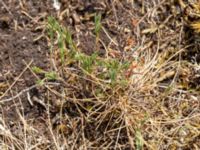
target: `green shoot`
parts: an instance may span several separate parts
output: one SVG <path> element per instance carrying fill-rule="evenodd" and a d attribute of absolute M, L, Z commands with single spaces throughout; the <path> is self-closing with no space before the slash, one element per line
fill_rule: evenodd
<path fill-rule="evenodd" d="M 44 80 L 40 80 L 40 79 L 36 81 L 37 84 L 41 86 L 44 85 Z"/>
<path fill-rule="evenodd" d="M 101 15 L 99 14 L 97 15 L 95 15 L 95 32 L 96 36 L 98 36 L 102 26 L 101 23 Z"/>
<path fill-rule="evenodd" d="M 56 73 L 52 71 L 48 72 L 38 67 L 34 66 L 35 67 L 32 67 L 33 72 L 37 74 L 43 74 L 45 77 L 45 79 L 50 80 L 56 80 L 57 78 L 57 74 Z M 43 81 L 42 79 L 41 81 Z"/>
<path fill-rule="evenodd" d="M 48 80 L 56 80 L 57 78 L 57 74 L 56 73 L 52 71 L 53 72 L 46 72 L 45 74 L 45 78 Z"/>
<path fill-rule="evenodd" d="M 76 60 L 78 60 L 79 61 L 82 68 L 89 73 L 92 73 L 92 70 L 95 65 L 95 61 L 97 58 L 97 54 L 95 53 L 90 56 L 80 53 L 77 53 L 76 56 Z"/>
<path fill-rule="evenodd" d="M 54 36 L 52 36 L 58 34 L 58 46 L 60 50 L 60 52 L 61 62 L 64 63 L 65 53 L 65 45 L 64 41 L 63 30 L 62 28 L 56 20 L 56 19 L 52 17 L 48 17 L 48 22 L 47 29 L 48 29 L 51 40 L 52 40 Z"/>
<path fill-rule="evenodd" d="M 72 36 L 69 30 L 64 28 L 63 30 L 64 32 L 66 42 L 69 46 L 70 50 L 77 51 L 77 48 L 72 38 Z"/>
<path fill-rule="evenodd" d="M 74 50 L 73 51 L 77 50 L 76 46 L 72 39 L 71 33 L 64 27 L 59 24 L 56 19 L 52 17 L 48 17 L 48 21 L 47 30 L 48 28 L 50 38 L 53 44 L 53 39 L 55 34 L 56 35 L 57 33 L 58 37 L 57 35 L 58 41 L 58 46 L 60 50 L 60 56 L 62 64 L 63 64 L 65 60 L 66 50 L 66 43 L 69 46 L 70 50 Z M 52 48 L 54 46 L 51 46 L 51 50 Z"/>
<path fill-rule="evenodd" d="M 143 149 L 144 141 L 143 143 L 143 138 L 140 130 L 138 130 L 140 129 L 136 130 L 135 136 L 136 140 L 136 150 L 142 150 Z"/>
<path fill-rule="evenodd" d="M 41 74 L 46 72 L 40 68 L 36 66 L 34 66 L 33 68 L 32 66 L 32 71 L 37 74 Z"/>
<path fill-rule="evenodd" d="M 96 46 L 98 47 L 99 38 L 99 34 L 102 26 L 101 23 L 101 14 L 97 14 L 99 15 L 95 15 L 95 28 L 96 42 Z"/>
<path fill-rule="evenodd" d="M 62 64 L 66 59 L 69 65 L 70 64 L 78 64 L 84 75 L 86 72 L 86 75 L 91 74 L 102 81 L 102 80 L 109 81 L 108 83 L 111 83 L 112 86 L 117 84 L 124 85 L 127 83 L 126 80 L 124 73 L 127 68 L 128 68 L 129 64 L 130 63 L 124 62 L 120 62 L 119 60 L 113 59 L 106 59 L 98 58 L 98 57 L 97 53 L 95 53 L 90 56 L 80 52 L 77 50 L 76 46 L 73 41 L 71 33 L 65 28 L 58 23 L 55 18 L 49 16 L 48 21 L 48 27 L 50 38 L 53 39 L 55 34 L 56 35 L 57 35 L 58 46 L 60 50 L 60 56 Z M 96 48 L 98 49 L 99 36 L 102 25 L 101 24 L 101 14 L 97 14 L 99 15 L 95 15 L 95 30 L 94 30 L 96 37 Z M 45 73 L 45 77 L 51 80 L 56 79 L 56 74 L 52 73 Z M 70 51 L 66 51 L 66 44 L 70 49 Z"/>
<path fill-rule="evenodd" d="M 119 62 L 116 60 L 112 60 L 114 61 L 109 62 L 107 65 L 109 72 L 108 70 L 109 74 L 109 78 L 111 79 L 111 82 L 114 82 L 116 80 L 118 72 L 119 72 L 120 66 Z"/>

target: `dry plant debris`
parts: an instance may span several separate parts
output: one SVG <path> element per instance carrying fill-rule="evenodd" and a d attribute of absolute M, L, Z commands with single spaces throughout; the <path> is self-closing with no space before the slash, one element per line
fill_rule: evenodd
<path fill-rule="evenodd" d="M 88 0 L 67 0 L 41 2 L 20 0 L 14 2 L 1 0 L 0 16 L 0 70 L 0 149 L 17 149 L 22 150 L 39 149 L 55 149 L 59 150 L 66 149 L 115 149 L 158 150 L 175 149 L 179 150 L 192 149 L 200 150 L 200 42 L 200 0 L 129 0 L 125 1 L 115 0 L 92 1 Z M 59 9 L 54 8 L 55 3 L 59 4 Z"/>

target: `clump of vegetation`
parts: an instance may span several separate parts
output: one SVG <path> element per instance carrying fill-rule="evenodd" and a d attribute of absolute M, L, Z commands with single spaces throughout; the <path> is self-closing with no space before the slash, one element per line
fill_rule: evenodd
<path fill-rule="evenodd" d="M 57 55 L 58 50 L 61 57 L 55 57 L 55 62 L 60 62 L 63 64 L 56 66 L 58 73 L 44 71 L 36 67 L 32 68 L 35 73 L 44 74 L 44 80 L 58 80 L 67 86 L 60 87 L 59 91 L 54 92 L 59 97 L 63 99 L 62 104 L 57 106 L 60 111 L 67 110 L 66 114 L 61 114 L 61 122 L 68 118 L 84 118 L 84 126 L 82 123 L 81 129 L 77 127 L 72 131 L 73 126 L 69 128 L 66 123 L 58 124 L 56 128 L 59 134 L 66 135 L 70 137 L 76 136 L 76 134 L 80 132 L 85 134 L 84 137 L 79 137 L 80 142 L 86 140 L 94 147 L 101 147 L 102 143 L 111 147 L 116 148 L 120 141 L 124 141 L 125 144 L 124 147 L 129 147 L 141 150 L 147 147 L 151 149 L 156 149 L 155 145 L 159 145 L 159 141 L 152 141 L 147 138 L 147 134 L 144 130 L 148 125 L 150 129 L 156 128 L 160 120 L 152 120 L 157 111 L 161 111 L 160 119 L 166 122 L 174 118 L 176 123 L 176 116 L 179 114 L 174 114 L 172 110 L 167 111 L 167 106 L 164 106 L 163 103 L 170 103 L 170 98 L 177 94 L 177 83 L 181 88 L 188 83 L 180 81 L 175 82 L 176 74 L 175 68 L 181 65 L 177 62 L 179 54 L 183 51 L 176 48 L 167 49 L 162 53 L 157 52 L 152 58 L 153 51 L 148 51 L 139 53 L 137 58 L 133 57 L 132 58 L 124 59 L 100 56 L 98 54 L 98 48 L 92 55 L 87 55 L 77 48 L 70 32 L 56 21 L 53 17 L 49 17 L 47 27 L 51 43 L 51 47 L 58 47 L 58 49 L 52 48 L 51 55 Z M 100 39 L 101 19 L 101 15 L 95 15 L 94 29 L 96 37 L 96 46 Z M 144 34 L 154 34 L 160 30 L 159 28 L 153 32 L 141 32 Z M 163 86 L 162 83 L 168 83 L 168 86 Z M 152 44 L 151 42 L 146 44 L 147 47 Z M 112 132 L 114 135 L 110 138 Z M 101 142 L 97 141 L 99 137 Z M 155 138 L 159 138 L 159 135 Z"/>
<path fill-rule="evenodd" d="M 105 82 L 113 84 L 118 82 L 119 85 L 119 81 L 124 83 L 126 82 L 125 71 L 129 68 L 130 62 L 126 61 L 122 62 L 120 60 L 111 58 L 105 59 L 107 58 L 100 57 L 98 56 L 98 52 L 96 52 L 90 56 L 83 53 L 79 51 L 76 47 L 68 30 L 60 25 L 59 24 L 54 18 L 50 17 L 49 16 L 48 23 L 48 29 L 51 41 L 53 39 L 53 35 L 57 35 L 58 42 L 58 46 L 60 50 L 61 61 L 63 64 L 72 65 L 76 64 L 81 70 L 83 74 L 92 76 L 93 77 L 100 81 L 105 81 Z M 95 33 L 97 37 L 98 40 L 99 37 L 99 31 L 101 27 L 100 18 L 102 17 L 99 15 L 95 17 Z M 71 49 L 66 49 L 66 43 L 70 48 Z"/>
<path fill-rule="evenodd" d="M 155 1 L 144 0 L 142 1 L 119 1 L 117 0 L 112 3 L 112 8 L 107 6 L 107 1 L 104 6 L 104 0 L 93 8 L 102 13 L 96 13 L 90 6 L 85 9 L 81 8 L 75 8 L 75 12 L 68 21 L 73 24 L 78 25 L 70 28 L 62 25 L 62 20 L 68 12 L 64 11 L 58 14 L 59 21 L 53 17 L 48 17 L 45 30 L 48 34 L 46 38 L 50 47 L 50 61 L 49 68 L 43 69 L 39 67 L 35 66 L 31 68 L 28 64 L 26 69 L 29 69 L 37 79 L 37 83 L 31 87 L 31 91 L 29 94 L 30 88 L 24 90 L 13 97 L 0 101 L 1 103 L 8 102 L 19 97 L 22 93 L 26 96 L 31 109 L 37 110 L 39 115 L 44 115 L 44 128 L 49 127 L 44 131 L 48 133 L 47 140 L 40 136 L 38 128 L 31 128 L 35 120 L 26 119 L 26 115 L 21 108 L 17 111 L 20 117 L 19 127 L 23 129 L 22 134 L 18 135 L 9 131 L 10 126 L 6 126 L 6 123 L 0 119 L 0 131 L 4 143 L 14 143 L 11 148 L 24 149 L 120 149 L 152 150 L 179 149 L 200 149 L 199 141 L 200 137 L 199 89 L 200 85 L 199 78 L 200 65 L 199 52 L 199 5 L 193 1 L 187 0 Z M 82 51 L 80 42 L 82 39 L 74 36 L 75 32 L 80 26 L 83 27 L 78 35 L 83 36 L 87 35 L 93 38 L 93 46 L 94 52 L 90 55 Z M 10 86 L 8 81 L 8 85 L 0 84 L 0 89 L 6 87 L 11 86 L 5 91 L 15 93 L 10 90 L 14 84 Z M 105 56 L 99 54 L 100 50 L 105 48 L 106 52 Z M 108 40 L 104 45 L 104 33 Z M 82 34 L 83 30 L 87 30 L 87 34 Z M 4 96 L 6 92 L 0 92 Z M 4 144 L 8 150 L 10 147 Z M 120 17 L 125 15 L 125 19 Z M 90 25 L 90 29 L 85 29 Z M 34 146 L 29 148 L 29 144 Z M 88 8 L 91 13 L 86 11 Z M 111 11 L 106 9 L 111 8 Z"/>
<path fill-rule="evenodd" d="M 60 54 L 61 62 L 64 63 L 66 51 L 66 44 L 68 44 L 69 48 L 74 51 L 77 50 L 77 49 L 74 42 L 73 42 L 70 31 L 67 29 L 62 27 L 55 19 L 56 18 L 50 17 L 48 17 L 48 23 L 47 27 L 48 31 L 51 41 L 51 43 L 53 43 L 55 37 L 57 37 L 58 45 L 60 52 Z M 53 46 L 52 44 L 51 49 L 51 53 L 52 52 Z M 58 36 L 55 36 L 56 35 Z"/>
<path fill-rule="evenodd" d="M 32 71 L 37 74 L 43 75 L 45 77 L 41 80 L 38 80 L 38 83 L 42 85 L 44 82 L 45 81 L 54 81 L 58 79 L 58 74 L 57 76 L 56 72 L 52 71 L 49 71 L 49 72 L 42 69 L 36 66 L 34 66 L 33 68 L 32 66 Z"/>
<path fill-rule="evenodd" d="M 97 51 L 90 55 L 84 54 L 81 50 L 77 49 L 72 39 L 71 35 L 67 29 L 59 24 L 53 17 L 49 17 L 48 22 L 48 30 L 51 43 L 55 43 L 56 40 L 60 53 L 60 57 L 62 64 L 61 68 L 62 72 L 59 77 L 61 81 L 68 83 L 72 86 L 77 88 L 72 91 L 72 89 L 63 87 L 62 91 L 66 91 L 65 95 L 70 99 L 73 99 L 73 103 L 69 102 L 67 98 L 63 101 L 64 105 L 61 109 L 68 109 L 69 113 L 73 108 L 79 117 L 84 116 L 86 117 L 84 130 L 89 130 L 89 126 L 95 127 L 95 130 L 85 132 L 92 132 L 94 139 L 97 139 L 99 133 L 102 137 L 104 133 L 116 128 L 115 132 L 122 136 L 115 140 L 119 141 L 123 139 L 123 138 L 127 133 L 126 128 L 119 129 L 123 126 L 126 126 L 126 122 L 124 122 L 124 118 L 122 117 L 126 108 L 124 108 L 129 98 L 128 98 L 131 80 L 131 76 L 127 76 L 127 72 L 131 66 L 131 60 L 126 60 L 108 57 L 99 56 Z M 95 17 L 95 31 L 97 42 L 99 38 L 99 32 L 101 25 L 100 21 L 101 16 L 99 15 Z M 34 68 L 35 72 L 47 74 L 47 73 L 37 68 Z M 143 145 L 137 137 L 136 142 L 139 148 Z M 104 128 L 103 132 L 98 132 L 99 128 Z M 56 54 L 52 50 L 52 54 Z M 48 77 L 51 75 L 48 72 Z M 109 142 L 114 142 L 113 139 Z M 138 137 L 139 136 L 139 132 L 137 132 Z M 97 144 L 96 146 L 101 146 Z"/>

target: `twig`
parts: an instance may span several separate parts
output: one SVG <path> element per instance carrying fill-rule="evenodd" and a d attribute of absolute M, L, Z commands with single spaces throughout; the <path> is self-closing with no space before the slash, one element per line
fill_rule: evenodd
<path fill-rule="evenodd" d="M 0 1 L 5 9 L 7 10 L 9 14 L 13 16 L 13 15 L 7 6 L 4 2 L 5 1 L 1 0 Z"/>
<path fill-rule="evenodd" d="M 4 93 L 0 98 L 1 100 L 8 92 L 8 90 L 9 92 L 12 88 L 21 77 L 24 73 L 29 67 L 32 63 L 33 61 L 32 59 L 29 63 L 20 74 L 16 79 L 11 85 Z"/>
<path fill-rule="evenodd" d="M 10 98 L 1 100 L 0 103 L 3 103 L 11 101 L 15 99 L 24 93 L 30 91 L 30 90 L 35 88 L 36 87 L 40 85 L 34 85 L 30 87 L 23 90 L 14 96 Z"/>
<path fill-rule="evenodd" d="M 0 102 L 1 103 L 3 103 L 11 101 L 17 98 L 22 95 L 22 94 L 27 92 L 31 90 L 32 89 L 36 88 L 37 87 L 42 85 L 36 84 L 34 85 L 33 85 L 23 90 L 14 96 L 10 98 L 6 99 L 2 99 Z M 54 83 L 48 82 L 45 84 L 52 85 L 61 85 L 58 83 Z"/>

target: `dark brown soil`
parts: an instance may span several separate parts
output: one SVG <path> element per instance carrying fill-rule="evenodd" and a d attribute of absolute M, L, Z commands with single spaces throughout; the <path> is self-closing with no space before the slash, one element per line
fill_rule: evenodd
<path fill-rule="evenodd" d="M 34 40 L 42 34 L 41 30 L 36 30 L 37 26 L 41 25 L 40 22 L 34 22 L 29 16 L 36 18 L 45 13 L 52 11 L 49 1 L 43 2 L 37 2 L 29 1 L 21 5 L 20 5 L 19 1 L 4 1 L 4 5 L 1 1 L 0 4 L 0 83 L 7 85 L 3 88 L 0 87 L 0 97 L 5 92 L 8 87 L 12 85 L 13 82 L 17 80 L 17 81 L 7 94 L 3 97 L 4 99 L 15 95 L 25 89 L 30 87 L 36 83 L 36 79 L 29 69 L 26 69 L 18 81 L 17 78 L 23 71 L 30 62 L 31 66 L 35 65 L 45 69 L 49 67 L 49 60 L 48 53 L 49 55 L 49 50 L 46 39 L 42 38 L 36 41 Z M 30 106 L 27 100 L 27 94 L 25 93 L 14 99 L 10 102 L 7 102 L 1 105 L 1 112 L 7 122 L 6 123 L 15 130 L 15 125 L 20 124 L 19 115 L 17 114 L 17 110 L 23 113 L 26 119 L 30 120 L 35 119 L 36 124 L 41 123 L 41 119 L 43 116 L 40 112 L 41 106 Z M 31 96 L 39 94 L 32 89 L 29 92 Z M 4 6 L 7 5 L 6 9 Z M 43 126 L 45 125 L 43 122 Z M 43 130 L 41 127 L 41 131 Z"/>

